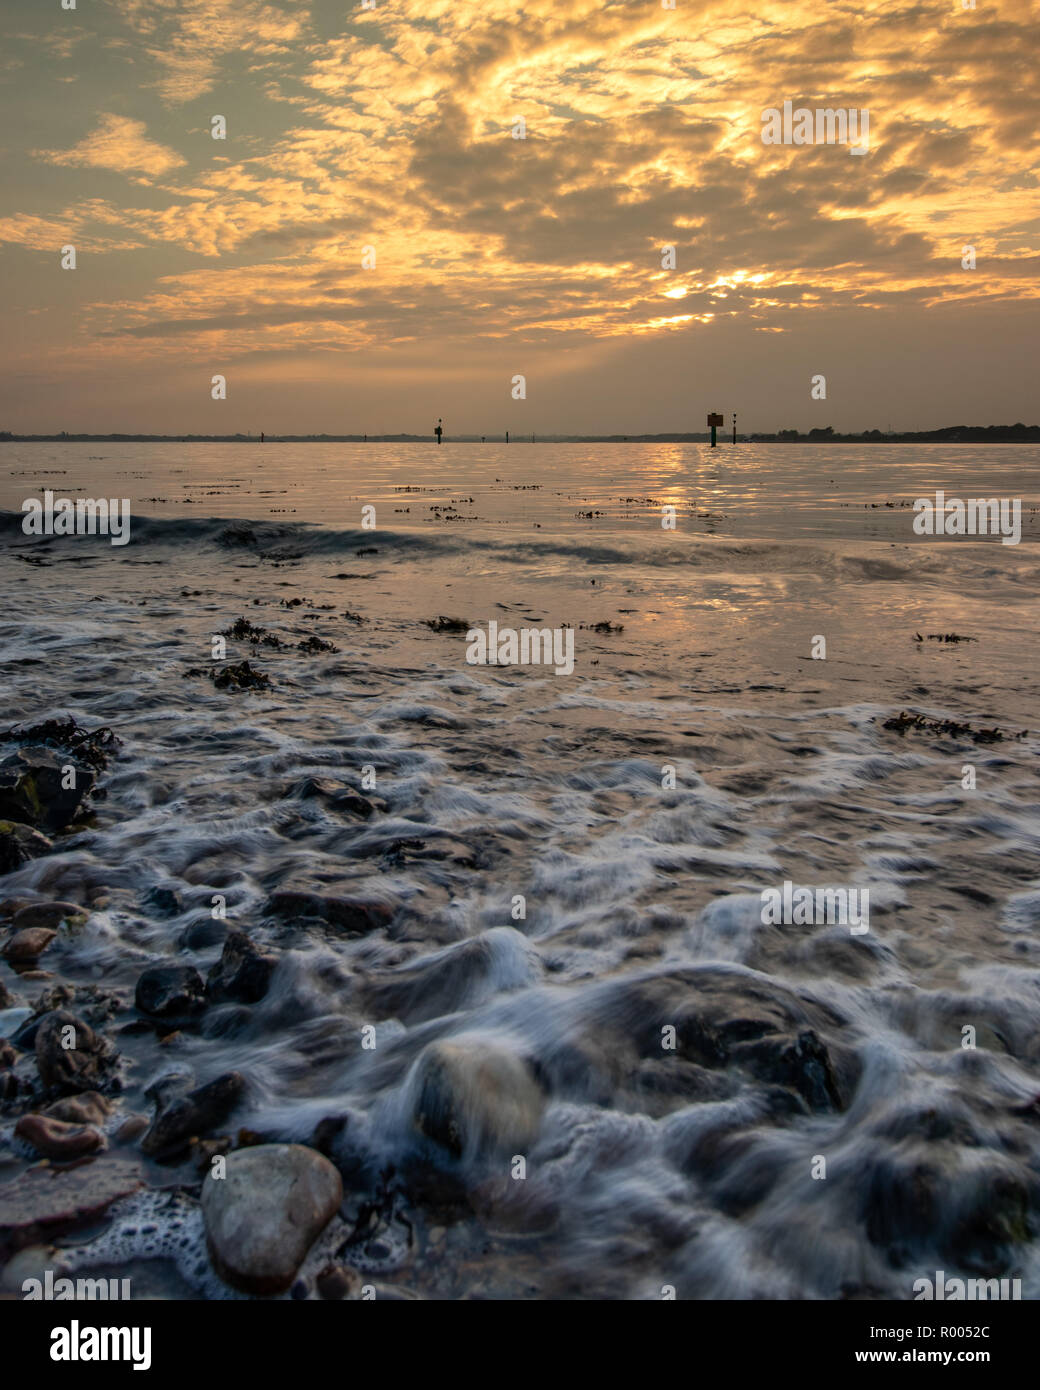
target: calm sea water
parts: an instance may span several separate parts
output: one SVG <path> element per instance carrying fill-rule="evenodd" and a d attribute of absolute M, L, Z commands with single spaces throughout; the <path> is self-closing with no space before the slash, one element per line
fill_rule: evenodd
<path fill-rule="evenodd" d="M 448 444 L 441 445 L 343 444 L 162 444 L 0 444 L 0 508 L 18 510 L 24 497 L 50 486 L 57 495 L 129 497 L 135 514 L 275 518 L 340 527 L 361 526 L 361 505 L 374 504 L 379 525 L 408 530 L 437 527 L 431 508 L 455 507 L 466 529 L 480 535 L 525 536 L 536 526 L 553 534 L 638 536 L 659 527 L 661 505 L 672 504 L 686 515 L 683 531 L 700 535 L 911 540 L 907 518 L 886 516 L 886 507 L 943 489 L 950 496 L 1017 496 L 1027 511 L 1040 505 L 1040 451 L 1034 446 L 875 445 L 868 447 L 788 445 L 656 445 Z"/>

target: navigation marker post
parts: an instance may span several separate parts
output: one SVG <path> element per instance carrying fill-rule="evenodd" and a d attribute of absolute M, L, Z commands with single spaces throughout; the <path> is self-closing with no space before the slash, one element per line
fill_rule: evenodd
<path fill-rule="evenodd" d="M 707 417 L 707 423 L 711 430 L 711 448 L 717 447 L 716 434 L 717 427 L 724 427 L 724 415 L 715 413 L 709 413 Z"/>

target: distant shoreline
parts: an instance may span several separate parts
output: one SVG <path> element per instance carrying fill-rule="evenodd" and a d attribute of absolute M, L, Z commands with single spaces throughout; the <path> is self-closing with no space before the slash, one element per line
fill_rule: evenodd
<path fill-rule="evenodd" d="M 801 433 L 795 430 L 782 430 L 776 433 L 737 433 L 737 443 L 914 443 L 1040 443 L 1040 425 L 1016 425 L 956 426 L 927 431 L 836 433 L 830 427 Z M 63 432 L 55 434 L 19 434 L 0 431 L 0 442 L 54 443 L 67 442 L 106 443 L 203 443 L 260 444 L 260 435 L 146 434 L 84 434 Z M 511 444 L 540 443 L 708 443 L 710 436 L 708 432 L 644 434 L 577 435 L 512 433 Z M 435 443 L 432 432 L 428 435 L 405 434 L 361 434 L 265 435 L 263 443 Z M 507 443 L 505 435 L 444 435 L 444 443 Z M 730 434 L 720 429 L 719 438 L 721 447 L 733 443 Z"/>

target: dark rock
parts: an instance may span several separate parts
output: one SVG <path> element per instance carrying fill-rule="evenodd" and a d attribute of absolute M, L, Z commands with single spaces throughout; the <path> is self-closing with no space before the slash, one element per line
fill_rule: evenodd
<path fill-rule="evenodd" d="M 211 1173 L 203 1183 L 201 1203 L 209 1251 L 218 1274 L 233 1287 L 252 1294 L 277 1294 L 289 1288 L 314 1241 L 334 1216 L 342 1199 L 342 1183 L 337 1169 L 319 1153 L 300 1145 L 274 1144 L 238 1150 L 227 1156 L 225 1177 L 218 1179 Z"/>
<path fill-rule="evenodd" d="M 138 980 L 135 991 L 135 1006 L 141 1012 L 160 1019 L 181 1019 L 197 1014 L 205 1007 L 205 986 L 200 974 L 193 966 L 162 962 L 148 966 Z"/>
<path fill-rule="evenodd" d="M 330 1158 L 334 1156 L 337 1143 L 349 1124 L 349 1115 L 344 1113 L 326 1116 L 318 1122 L 311 1139 L 310 1146 Z"/>
<path fill-rule="evenodd" d="M 945 1185 L 940 1166 L 922 1156 L 909 1154 L 904 1156 L 884 1155 L 873 1167 L 862 1198 L 860 1215 L 871 1243 L 886 1249 L 889 1258 L 897 1267 L 905 1262 L 912 1247 L 922 1242 L 939 1224 Z"/>
<path fill-rule="evenodd" d="M 174 1100 L 186 1095 L 194 1088 L 195 1073 L 186 1065 L 180 1065 L 162 1072 L 145 1087 L 144 1096 L 153 1103 L 157 1110 L 163 1110 Z"/>
<path fill-rule="evenodd" d="M 271 976 L 277 962 L 276 956 L 262 952 L 244 932 L 233 929 L 228 931 L 220 959 L 210 970 L 205 987 L 207 995 L 215 1002 L 227 1002 L 254 1003 L 263 998 L 269 988 Z"/>
<path fill-rule="evenodd" d="M 0 763 L 0 820 L 16 821 L 49 832 L 61 829 L 70 824 L 82 810 L 82 804 L 93 788 L 96 779 L 93 771 L 76 763 L 70 755 L 62 756 L 47 747 L 25 747 L 11 754 Z M 63 767 L 71 764 L 76 768 L 75 787 L 63 787 Z"/>
<path fill-rule="evenodd" d="M 280 891 L 271 895 L 264 907 L 264 914 L 288 921 L 298 918 L 315 918 L 350 931 L 364 933 L 388 926 L 392 920 L 394 910 L 386 903 L 378 900 L 319 895 L 312 893 L 292 891 Z"/>
<path fill-rule="evenodd" d="M 117 1058 L 115 1048 L 75 1014 L 59 1009 L 47 1013 L 40 1020 L 35 1035 L 35 1056 L 41 1081 L 46 1089 L 67 1093 L 75 1093 L 98 1090 L 108 1083 Z"/>
<path fill-rule="evenodd" d="M 145 895 L 145 903 L 153 912 L 162 917 L 167 918 L 177 916 L 183 911 L 183 907 L 179 892 L 173 887 L 166 885 L 155 885 Z"/>
<path fill-rule="evenodd" d="M 61 1169 L 41 1165 L 0 1186 L 0 1252 L 18 1249 L 52 1237 L 98 1216 L 116 1200 L 137 1190 L 144 1184 L 139 1162 L 127 1159 L 103 1156 L 86 1165 Z"/>
<path fill-rule="evenodd" d="M 669 1055 L 708 1069 L 736 1068 L 766 1085 L 790 1087 L 814 1111 L 844 1110 L 859 1078 L 859 1064 L 854 1050 L 841 1042 L 842 1020 L 831 1010 L 763 976 L 737 967 L 705 965 L 647 975 L 618 983 L 597 998 L 589 1022 L 599 1032 L 615 1037 L 622 1055 L 627 1048 L 639 1058 L 670 1068 Z M 665 1028 L 675 1029 L 675 1049 L 671 1053 L 663 1044 Z M 639 1061 L 643 1086 L 647 1084 L 644 1066 Z"/>
<path fill-rule="evenodd" d="M 23 1051 L 34 1051 L 36 1038 L 41 1023 L 46 1014 L 42 1013 L 34 1013 L 30 1011 L 29 1016 L 22 1021 L 10 1035 L 10 1041 L 18 1048 Z"/>
<path fill-rule="evenodd" d="M 0 1101 L 15 1101 L 23 1087 L 19 1077 L 13 1069 L 13 1064 L 0 1057 Z"/>
<path fill-rule="evenodd" d="M 117 1027 L 117 1031 L 120 1036 L 125 1035 L 132 1036 L 155 1035 L 154 1022 L 143 1017 L 136 1017 Z"/>
<path fill-rule="evenodd" d="M 1004 1275 L 1015 1259 L 1010 1247 L 1032 1238 L 1029 1195 L 1025 1178 L 1005 1167 L 981 1164 L 978 1150 L 962 1150 L 947 1142 L 906 1144 L 883 1155 L 872 1164 L 859 1209 L 870 1241 L 884 1250 L 889 1261 L 898 1268 L 919 1259 L 922 1246 L 935 1246 L 943 1260 L 956 1267 L 991 1276 Z"/>
<path fill-rule="evenodd" d="M 951 1265 L 991 1276 L 1003 1275 L 1015 1260 L 1010 1248 L 1016 1244 L 1024 1244 L 1036 1235 L 1038 1222 L 1031 1215 L 1030 1195 L 1024 1175 L 998 1171 L 983 1171 L 975 1174 L 975 1180 L 955 1208 L 949 1233 L 941 1246 L 941 1252 Z"/>
<path fill-rule="evenodd" d="M 191 921 L 181 934 L 178 942 L 180 949 L 195 951 L 203 951 L 217 945 L 221 945 L 227 936 L 228 928 L 226 921 L 220 918 L 214 918 L 207 913 Z"/>
<path fill-rule="evenodd" d="M 792 1088 L 805 1100 L 811 1111 L 818 1112 L 842 1109 L 842 1101 L 837 1081 L 827 1049 L 811 1029 L 799 1033 L 795 1039 L 782 1035 L 771 1035 L 735 1046 L 731 1054 L 734 1061 L 753 1072 L 757 1079 Z"/>
<path fill-rule="evenodd" d="M 57 1118 L 40 1114 L 27 1114 L 20 1118 L 15 1127 L 16 1136 L 30 1144 L 45 1157 L 60 1161 L 68 1161 L 103 1150 L 107 1146 L 103 1134 L 93 1126 L 71 1124 Z"/>
<path fill-rule="evenodd" d="M 160 1158 L 174 1157 L 185 1149 L 192 1138 L 205 1135 L 227 1119 L 241 1100 L 246 1090 L 245 1079 L 238 1072 L 230 1072 L 185 1095 L 173 1100 L 157 1114 L 141 1143 L 142 1152 L 151 1157 Z"/>
<path fill-rule="evenodd" d="M 53 849 L 53 841 L 30 825 L 3 818 L 0 822 L 0 875 L 12 872 L 23 863 L 46 854 Z"/>
<path fill-rule="evenodd" d="M 183 673 L 185 677 L 201 677 L 211 680 L 216 689 L 232 692 L 251 690 L 265 690 L 270 688 L 271 682 L 267 674 L 258 668 L 254 668 L 248 660 L 237 663 L 207 668 L 191 668 Z"/>

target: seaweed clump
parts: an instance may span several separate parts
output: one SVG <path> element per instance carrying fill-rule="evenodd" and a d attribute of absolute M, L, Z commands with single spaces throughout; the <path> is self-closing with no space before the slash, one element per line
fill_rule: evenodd
<path fill-rule="evenodd" d="M 96 771 L 103 771 L 113 753 L 122 745 L 111 728 L 104 726 L 89 731 L 70 716 L 43 721 L 34 725 L 14 725 L 0 735 L 2 741 L 14 741 L 21 745 L 45 746 L 65 751 Z"/>
<path fill-rule="evenodd" d="M 184 672 L 184 678 L 197 677 L 210 679 L 217 689 L 235 693 L 250 690 L 265 690 L 271 688 L 271 682 L 267 674 L 251 666 L 248 660 L 240 663 L 211 668 L 194 667 Z"/>
<path fill-rule="evenodd" d="M 977 744 L 993 744 L 1007 739 L 1025 739 L 1028 731 L 1023 730 L 1016 733 L 1006 733 L 996 726 L 975 729 L 968 723 L 945 719 L 930 719 L 919 712 L 901 711 L 898 715 L 883 721 L 882 728 L 899 733 L 902 737 L 909 730 L 916 732 L 958 738 L 967 737 Z"/>

